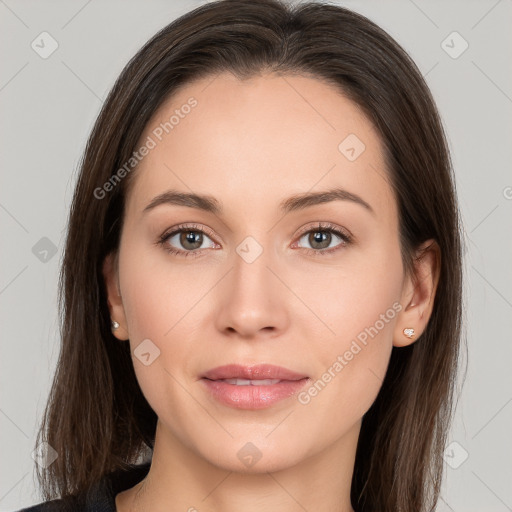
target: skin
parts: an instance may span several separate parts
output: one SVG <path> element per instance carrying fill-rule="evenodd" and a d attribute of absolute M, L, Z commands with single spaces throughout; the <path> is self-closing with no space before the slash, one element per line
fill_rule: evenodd
<path fill-rule="evenodd" d="M 215 511 L 255 510 L 351 512 L 350 487 L 361 420 L 379 392 L 393 346 L 412 344 L 425 328 L 431 314 L 438 277 L 438 246 L 419 248 L 413 276 L 405 275 L 400 253 L 397 202 L 387 180 L 379 134 L 357 106 L 331 86 L 313 77 L 267 74 L 241 81 L 227 72 L 188 84 L 164 103 L 147 126 L 140 143 L 193 95 L 199 103 L 139 164 L 127 200 L 119 253 L 104 260 L 104 274 L 111 317 L 121 324 L 114 334 L 120 340 L 129 340 L 132 353 L 143 340 L 150 339 L 161 353 L 148 367 L 132 358 L 141 390 L 159 417 L 151 469 L 146 480 L 116 496 L 116 510 Z M 264 410 L 238 410 L 219 403 L 206 392 L 199 376 L 207 370 L 227 363 L 280 365 L 318 380 L 365 328 L 372 326 L 395 304 L 402 308 L 378 332 L 308 404 L 301 404 L 295 395 Z M 214 233 L 204 235 L 199 257 L 170 255 L 157 241 L 162 234 L 180 223 L 193 223 Z M 363 198 L 374 212 L 348 199 L 328 202 L 283 215 L 277 207 L 290 195 L 341 187 Z M 181 205 L 164 204 L 144 213 L 152 199 L 169 189 L 214 196 L 224 207 L 220 215 Z M 354 240 L 346 246 L 335 234 L 322 246 L 305 228 L 316 232 L 319 220 L 349 231 Z M 367 148 L 352 162 L 337 147 L 349 134 L 356 134 Z M 248 235 L 256 239 L 264 252 L 250 264 L 235 251 Z M 256 447 L 262 458 L 249 468 L 236 453 L 250 441 Z M 166 243 L 183 252 L 192 250 L 177 235 Z M 339 249 L 329 255 L 307 252 L 326 246 Z M 413 340 L 402 332 L 407 326 L 416 329 Z"/>

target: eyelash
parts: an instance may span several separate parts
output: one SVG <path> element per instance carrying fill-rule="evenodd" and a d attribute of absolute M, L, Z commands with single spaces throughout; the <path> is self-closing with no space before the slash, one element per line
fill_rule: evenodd
<path fill-rule="evenodd" d="M 308 254 L 316 256 L 322 256 L 329 255 L 352 243 L 352 236 L 345 231 L 341 230 L 331 223 L 325 223 L 319 222 L 316 226 L 304 230 L 298 236 L 299 241 L 304 235 L 314 232 L 328 232 L 337 236 L 342 240 L 342 243 L 335 247 L 330 249 L 313 249 L 303 248 Z M 211 238 L 215 238 L 213 234 L 209 229 L 201 227 L 196 224 L 181 224 L 171 229 L 172 231 L 167 231 L 159 237 L 157 244 L 163 247 L 168 253 L 179 256 L 188 257 L 190 256 L 195 257 L 199 256 L 203 250 L 199 249 L 188 251 L 179 250 L 172 247 L 167 243 L 171 237 L 183 231 L 188 231 L 204 233 Z"/>

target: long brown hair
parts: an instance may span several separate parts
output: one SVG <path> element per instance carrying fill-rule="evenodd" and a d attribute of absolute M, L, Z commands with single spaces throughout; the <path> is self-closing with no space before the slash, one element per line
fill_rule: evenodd
<path fill-rule="evenodd" d="M 200 6 L 166 26 L 141 48 L 124 69 L 105 102 L 87 143 L 71 208 L 66 244 L 60 279 L 61 353 L 36 444 L 46 440 L 59 456 L 46 470 L 38 468 L 38 476 L 45 500 L 78 493 L 109 472 L 135 464 L 143 454 L 151 454 L 157 418 L 144 397 L 137 382 L 128 344 L 121 343 L 112 335 L 102 271 L 105 255 L 117 251 L 123 219 L 124 201 L 132 173 L 104 195 L 97 192 L 129 160 L 148 121 L 165 99 L 186 83 L 227 70 L 242 80 L 264 71 L 308 75 L 337 86 L 340 92 L 360 106 L 379 132 L 385 150 L 386 168 L 398 202 L 402 258 L 408 272 L 412 267 L 414 249 L 432 237 L 441 249 L 440 277 L 432 315 L 422 337 L 406 348 L 393 348 L 389 367 L 376 401 L 363 418 L 351 490 L 352 504 L 357 511 L 405 512 L 433 510 L 438 499 L 443 467 L 442 454 L 453 411 L 454 387 L 461 338 L 462 286 L 462 240 L 452 167 L 442 123 L 430 92 L 416 65 L 396 41 L 370 20 L 345 8 L 318 2 L 293 6 L 274 0 L 222 0 Z"/>

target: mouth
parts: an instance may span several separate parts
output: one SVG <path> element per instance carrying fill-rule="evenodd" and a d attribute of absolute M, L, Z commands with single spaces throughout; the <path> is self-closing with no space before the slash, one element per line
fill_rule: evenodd
<path fill-rule="evenodd" d="M 239 409 L 255 410 L 267 408 L 298 393 L 311 379 L 307 376 L 282 367 L 267 364 L 250 366 L 234 365 L 228 365 L 215 368 L 202 375 L 201 380 L 211 397 L 224 405 Z"/>
<path fill-rule="evenodd" d="M 251 380 L 243 379 L 231 378 L 229 379 L 216 379 L 218 380 L 211 379 L 207 379 L 217 382 L 223 382 L 234 385 L 241 386 L 249 386 L 247 385 L 256 386 L 266 386 L 273 385 L 284 381 L 277 379 L 271 379 Z"/>

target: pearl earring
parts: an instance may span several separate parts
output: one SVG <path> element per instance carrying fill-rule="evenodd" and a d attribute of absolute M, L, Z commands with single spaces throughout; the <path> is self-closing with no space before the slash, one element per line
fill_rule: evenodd
<path fill-rule="evenodd" d="M 412 339 L 415 333 L 415 330 L 412 328 L 405 328 L 403 331 L 404 335 L 410 339 Z"/>
<path fill-rule="evenodd" d="M 113 330 L 119 329 L 120 325 L 117 321 L 113 320 L 112 319 L 111 325 Z"/>

